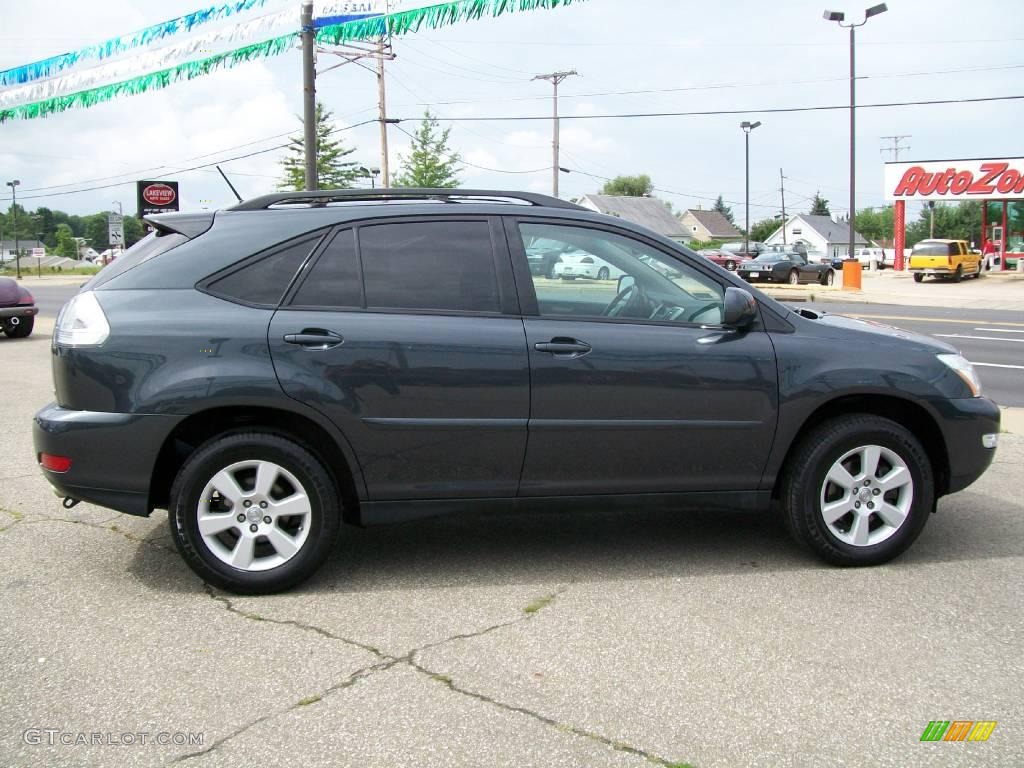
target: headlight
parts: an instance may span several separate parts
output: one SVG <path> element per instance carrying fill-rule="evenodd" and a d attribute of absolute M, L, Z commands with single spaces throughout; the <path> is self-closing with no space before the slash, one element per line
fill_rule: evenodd
<path fill-rule="evenodd" d="M 973 396 L 978 397 L 981 393 L 981 383 L 973 366 L 968 360 L 961 355 L 957 354 L 940 354 L 936 356 L 940 361 L 957 373 L 971 391 Z"/>
<path fill-rule="evenodd" d="M 107 339 L 110 330 L 108 322 L 98 301 L 92 291 L 86 291 L 75 296 L 65 305 L 58 316 L 54 337 L 55 343 L 67 346 L 93 346 L 101 344 Z"/>

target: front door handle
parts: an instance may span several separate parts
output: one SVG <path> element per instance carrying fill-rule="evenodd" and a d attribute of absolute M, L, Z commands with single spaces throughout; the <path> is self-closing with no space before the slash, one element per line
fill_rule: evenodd
<path fill-rule="evenodd" d="M 548 342 L 541 342 L 535 343 L 534 347 L 537 351 L 549 353 L 557 357 L 577 358 L 590 352 L 592 348 L 588 343 L 571 338 L 561 337 L 557 337 Z"/>
<path fill-rule="evenodd" d="M 305 329 L 300 333 L 285 334 L 283 339 L 286 343 L 298 345 L 310 349 L 329 349 L 338 346 L 344 342 L 344 338 L 339 334 L 321 329 Z"/>

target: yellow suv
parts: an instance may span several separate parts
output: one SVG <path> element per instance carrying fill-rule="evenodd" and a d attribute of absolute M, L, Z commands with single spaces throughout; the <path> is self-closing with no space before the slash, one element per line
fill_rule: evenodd
<path fill-rule="evenodd" d="M 981 255 L 971 252 L 965 240 L 929 239 L 921 241 L 913 246 L 910 258 L 909 271 L 913 273 L 915 282 L 919 283 L 928 275 L 960 282 L 964 276 L 981 277 Z"/>

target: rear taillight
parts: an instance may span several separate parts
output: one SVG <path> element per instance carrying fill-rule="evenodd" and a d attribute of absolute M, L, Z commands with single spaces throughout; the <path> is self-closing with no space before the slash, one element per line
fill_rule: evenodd
<path fill-rule="evenodd" d="M 42 452 L 39 456 L 39 463 L 43 468 L 54 472 L 61 473 L 67 472 L 70 468 L 72 464 L 71 458 L 62 456 L 53 455 Z"/>
<path fill-rule="evenodd" d="M 75 296 L 65 305 L 58 316 L 54 337 L 55 343 L 66 346 L 94 346 L 102 344 L 109 335 L 110 328 L 105 315 L 93 291 L 86 291 Z"/>
<path fill-rule="evenodd" d="M 21 289 L 21 294 L 17 305 L 34 305 L 34 300 L 32 295 L 23 289 Z"/>

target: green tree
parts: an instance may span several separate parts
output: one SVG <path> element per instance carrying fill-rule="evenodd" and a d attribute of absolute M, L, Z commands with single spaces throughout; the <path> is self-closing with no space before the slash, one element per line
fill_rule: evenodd
<path fill-rule="evenodd" d="M 98 251 L 103 251 L 109 247 L 109 235 L 108 218 L 106 213 L 98 213 L 85 218 L 85 225 L 83 237 L 85 237 L 91 247 Z"/>
<path fill-rule="evenodd" d="M 862 235 L 868 240 L 875 241 L 883 239 L 889 239 L 893 238 L 894 214 L 893 206 L 886 206 L 881 208 L 866 208 L 857 212 L 855 223 L 856 231 Z"/>
<path fill-rule="evenodd" d="M 56 233 L 57 251 L 57 255 L 72 258 L 78 258 L 78 249 L 76 240 L 71 227 L 67 224 L 59 224 Z"/>
<path fill-rule="evenodd" d="M 712 209 L 723 215 L 731 224 L 735 224 L 734 217 L 731 207 L 727 206 L 724 202 L 722 195 L 719 195 Z"/>
<path fill-rule="evenodd" d="M 821 196 L 820 192 L 816 192 L 815 196 L 814 196 L 809 214 L 813 215 L 832 216 L 829 207 L 829 201 Z"/>
<path fill-rule="evenodd" d="M 141 220 L 134 216 L 125 216 L 123 221 L 125 240 L 125 246 L 130 247 L 145 236 L 146 233 Z"/>
<path fill-rule="evenodd" d="M 425 112 L 420 126 L 412 136 L 411 150 L 408 156 L 399 156 L 401 170 L 392 181 L 396 187 L 454 188 L 459 186 L 459 179 L 457 175 L 461 158 L 459 154 L 450 150 L 448 146 L 450 127 L 439 131 L 437 118 L 433 117 L 428 108 Z"/>
<path fill-rule="evenodd" d="M 315 114 L 317 146 L 317 165 L 319 188 L 324 189 L 338 189 L 351 188 L 355 179 L 361 176 L 356 162 L 343 159 L 356 150 L 345 148 L 342 142 L 330 138 L 333 128 L 332 119 L 333 113 L 324 108 L 323 103 L 317 102 Z M 303 136 L 291 136 L 288 148 L 288 155 L 281 161 L 284 177 L 278 186 L 279 189 L 301 191 L 305 189 L 305 159 Z"/>
<path fill-rule="evenodd" d="M 981 204 L 977 201 L 963 201 L 955 204 L 937 203 L 934 209 L 934 237 L 942 239 L 962 239 L 977 244 L 981 243 Z M 931 209 L 926 205 L 921 211 L 918 219 L 907 226 L 906 233 L 906 245 L 909 247 L 921 240 L 931 238 Z"/>
<path fill-rule="evenodd" d="M 775 218 L 768 218 L 756 222 L 751 225 L 749 237 L 750 240 L 763 242 L 769 238 L 780 226 L 780 220 Z"/>
<path fill-rule="evenodd" d="M 604 184 L 600 194 L 619 196 L 634 196 L 639 197 L 652 195 L 653 185 L 650 177 L 644 174 L 633 176 L 618 176 Z"/>

